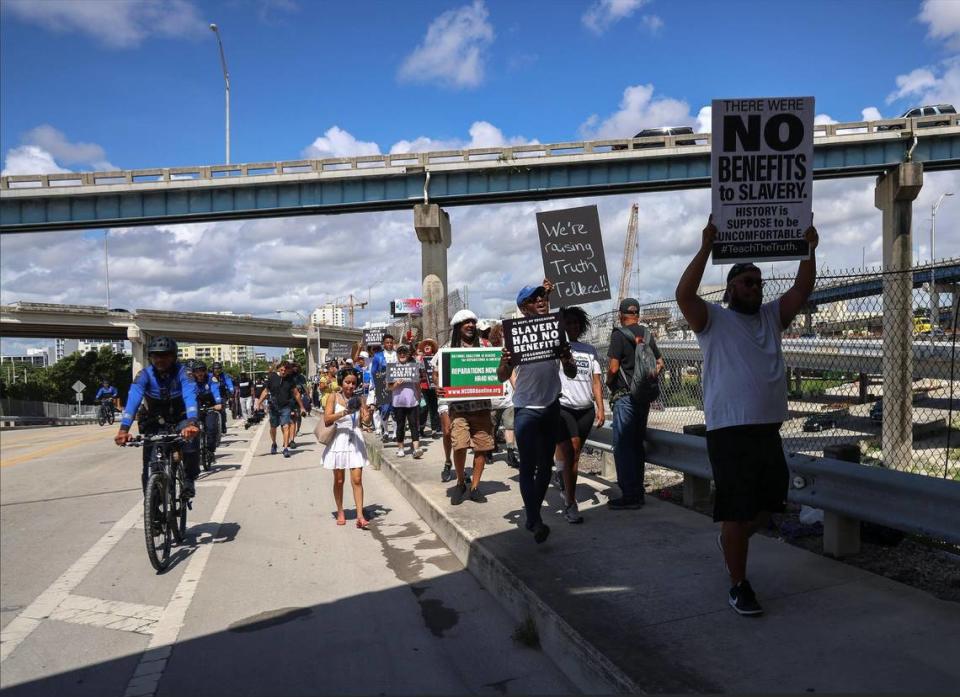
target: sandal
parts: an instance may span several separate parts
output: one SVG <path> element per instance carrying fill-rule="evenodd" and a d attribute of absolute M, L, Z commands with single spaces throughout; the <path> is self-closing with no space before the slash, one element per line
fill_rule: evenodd
<path fill-rule="evenodd" d="M 367 530 L 369 527 L 369 521 L 361 518 L 357 520 L 356 525 L 357 529 Z"/>
<path fill-rule="evenodd" d="M 346 521 L 345 517 L 343 514 L 339 514 L 336 519 L 336 525 L 341 526 L 345 525 Z"/>

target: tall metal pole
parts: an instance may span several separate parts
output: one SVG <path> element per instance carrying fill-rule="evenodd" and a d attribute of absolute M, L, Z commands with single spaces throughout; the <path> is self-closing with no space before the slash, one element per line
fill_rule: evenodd
<path fill-rule="evenodd" d="M 932 207 L 931 224 L 931 258 L 930 281 L 930 312 L 931 338 L 933 335 L 933 330 L 939 326 L 939 297 L 936 289 L 935 272 L 935 238 L 936 218 L 937 210 L 943 201 L 945 197 L 953 196 L 953 192 L 946 192 L 941 195 Z"/>
<path fill-rule="evenodd" d="M 106 302 L 108 312 L 111 304 L 110 299 L 109 272 L 108 249 L 108 231 L 104 230 L 104 243 L 105 265 Z"/>
<path fill-rule="evenodd" d="M 230 165 L 230 87 L 229 74 L 225 57 L 225 54 L 220 34 L 216 24 L 211 23 L 209 27 L 216 35 L 218 43 L 225 86 L 225 146 L 226 154 L 225 163 Z"/>

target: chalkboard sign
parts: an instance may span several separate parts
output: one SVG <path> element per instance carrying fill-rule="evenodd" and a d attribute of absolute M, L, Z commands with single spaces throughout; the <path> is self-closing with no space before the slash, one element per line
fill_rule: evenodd
<path fill-rule="evenodd" d="M 503 326 L 505 346 L 511 354 L 511 365 L 520 365 L 555 359 L 559 358 L 562 348 L 566 343 L 566 336 L 560 325 L 559 313 L 555 312 L 545 315 L 503 320 Z"/>
<path fill-rule="evenodd" d="M 364 347 L 374 345 L 379 346 L 383 344 L 383 337 L 386 332 L 386 330 L 382 328 L 378 328 L 374 329 L 364 329 L 362 335 L 362 344 Z"/>
<path fill-rule="evenodd" d="M 352 352 L 353 344 L 349 342 L 331 341 L 327 351 L 327 359 L 346 359 L 352 357 Z"/>
<path fill-rule="evenodd" d="M 373 374 L 373 386 L 377 405 L 381 405 L 388 404 L 390 400 L 390 393 L 386 386 L 386 371 L 379 371 Z"/>
<path fill-rule="evenodd" d="M 812 223 L 814 97 L 762 98 L 717 99 L 712 102 L 712 211 L 717 233 L 712 253 L 713 264 L 728 264 L 734 262 L 809 259 L 809 246 L 803 234 Z"/>
<path fill-rule="evenodd" d="M 417 361 L 410 361 L 406 363 L 392 363 L 387 365 L 386 379 L 388 384 L 396 382 L 414 382 L 419 383 L 420 379 L 421 364 Z"/>
<path fill-rule="evenodd" d="M 597 206 L 587 206 L 569 209 L 537 213 L 536 217 L 544 271 L 544 277 L 552 281 L 555 287 L 550 299 L 554 306 L 568 306 L 612 299 L 605 258 Z"/>
<path fill-rule="evenodd" d="M 435 355 L 431 355 L 422 357 L 423 366 L 425 371 L 428 388 L 432 388 L 436 387 L 434 379 L 434 363 Z"/>

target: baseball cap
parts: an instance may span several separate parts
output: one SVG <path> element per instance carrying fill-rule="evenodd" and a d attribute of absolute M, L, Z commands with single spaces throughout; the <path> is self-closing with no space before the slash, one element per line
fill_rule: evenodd
<path fill-rule="evenodd" d="M 620 302 L 619 309 L 619 313 L 639 313 L 639 301 L 634 298 L 625 298 Z"/>
<path fill-rule="evenodd" d="M 369 353 L 366 351 L 361 351 L 358 355 L 359 358 L 363 358 L 365 359 L 369 358 Z"/>
<path fill-rule="evenodd" d="M 410 353 L 410 347 L 404 344 L 400 344 L 396 349 L 397 354 L 398 353 Z"/>
<path fill-rule="evenodd" d="M 351 358 L 347 358 L 345 362 L 348 364 L 353 364 L 353 360 Z"/>
<path fill-rule="evenodd" d="M 492 327 L 491 321 L 484 319 L 480 319 L 477 324 L 477 330 L 484 331 Z"/>
<path fill-rule="evenodd" d="M 739 263 L 732 266 L 727 276 L 727 281 L 728 283 L 737 276 L 745 272 L 755 270 L 759 272 L 760 270 L 755 264 L 747 262 L 748 263 Z"/>
<path fill-rule="evenodd" d="M 536 286 L 524 286 L 518 293 L 516 301 L 518 308 L 525 302 L 539 291 L 546 293 L 545 288 L 541 285 Z"/>

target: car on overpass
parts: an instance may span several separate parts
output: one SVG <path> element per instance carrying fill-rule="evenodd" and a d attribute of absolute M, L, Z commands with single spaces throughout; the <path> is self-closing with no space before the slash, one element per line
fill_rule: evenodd
<path fill-rule="evenodd" d="M 694 134 L 693 129 L 687 125 L 682 127 L 667 127 L 651 128 L 642 130 L 632 137 L 637 138 L 673 136 L 688 136 Z M 632 145 L 633 149 L 640 149 L 664 147 L 665 143 L 652 142 L 650 143 L 636 143 Z M 676 146 L 696 145 L 696 139 L 690 139 L 676 140 Z M 628 149 L 627 145 L 614 145 L 611 149 L 615 151 Z"/>
<path fill-rule="evenodd" d="M 948 116 L 957 114 L 955 107 L 949 104 L 936 104 L 913 107 L 905 111 L 899 118 L 914 118 L 930 116 L 943 115 Z M 931 121 L 918 124 L 918 128 L 925 128 L 949 125 L 949 118 L 943 120 Z M 877 127 L 877 131 L 902 130 L 903 125 L 882 125 Z"/>

